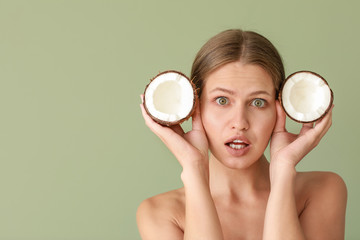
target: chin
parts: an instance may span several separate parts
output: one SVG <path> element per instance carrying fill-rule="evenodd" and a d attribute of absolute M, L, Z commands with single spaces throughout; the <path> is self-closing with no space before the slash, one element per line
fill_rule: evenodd
<path fill-rule="evenodd" d="M 249 168 L 254 165 L 257 161 L 246 161 L 239 159 L 235 159 L 237 160 L 229 160 L 222 162 L 221 162 L 225 167 L 236 170 L 245 170 Z"/>
<path fill-rule="evenodd" d="M 249 157 L 251 156 L 237 157 L 230 157 L 218 158 L 215 154 L 214 156 L 214 160 L 219 162 L 222 165 L 230 169 L 237 170 L 245 170 L 249 168 L 258 162 L 259 158 Z"/>

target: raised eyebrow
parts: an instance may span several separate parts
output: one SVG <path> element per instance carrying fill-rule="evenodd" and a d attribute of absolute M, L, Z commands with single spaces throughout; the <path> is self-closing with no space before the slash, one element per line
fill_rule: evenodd
<path fill-rule="evenodd" d="M 225 88 L 219 87 L 217 87 L 213 89 L 210 91 L 210 93 L 218 91 L 227 93 L 231 95 L 235 95 L 235 92 L 232 90 Z"/>
<path fill-rule="evenodd" d="M 235 95 L 235 91 L 234 91 L 230 89 L 219 87 L 217 87 L 215 88 L 210 91 L 210 93 L 218 91 L 225 92 L 231 95 Z M 258 90 L 253 92 L 252 93 L 251 91 L 250 96 L 259 95 L 265 95 L 272 96 L 272 94 L 265 90 Z"/>
<path fill-rule="evenodd" d="M 265 95 L 272 96 L 272 94 L 267 91 L 263 90 L 258 90 L 260 91 L 255 91 L 250 94 L 251 96 L 258 95 Z"/>

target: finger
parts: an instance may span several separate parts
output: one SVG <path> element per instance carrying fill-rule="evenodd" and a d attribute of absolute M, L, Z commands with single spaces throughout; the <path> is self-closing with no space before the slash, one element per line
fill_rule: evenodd
<path fill-rule="evenodd" d="M 325 135 L 325 134 L 331 126 L 332 124 L 332 113 L 334 106 L 335 105 L 333 105 L 327 114 L 320 120 L 315 123 L 315 125 L 314 129 L 318 132 L 321 137 Z"/>
<path fill-rule="evenodd" d="M 332 124 L 332 107 L 326 116 L 325 116 L 320 120 L 317 121 L 312 129 L 304 127 L 303 127 L 300 134 L 308 137 L 308 139 L 312 139 L 313 140 L 308 142 L 312 142 L 312 146 L 314 147 L 314 146 L 318 145 L 321 140 L 327 132 L 331 126 Z"/>
<path fill-rule="evenodd" d="M 322 122 L 330 122 L 331 124 L 332 120 L 332 114 L 334 106 L 333 104 L 332 106 L 328 112 L 322 119 L 318 120 L 315 124 L 316 125 L 320 124 Z"/>
<path fill-rule="evenodd" d="M 311 129 L 315 128 L 314 127 L 314 123 L 312 122 L 310 123 L 305 123 L 303 124 L 301 129 L 299 135 L 303 135 L 304 134 Z"/>
<path fill-rule="evenodd" d="M 143 104 L 144 103 L 140 104 L 140 106 L 142 114 L 143 117 L 147 126 L 153 131 L 155 131 L 161 127 L 161 126 L 154 121 L 148 114 L 145 109 Z"/>
<path fill-rule="evenodd" d="M 183 135 L 183 131 L 178 129 L 174 130 L 171 128 L 163 126 L 154 121 L 148 114 L 145 109 L 143 105 L 144 104 L 140 104 L 142 114 L 146 124 L 154 134 L 156 134 L 170 149 L 170 150 L 174 149 L 174 145 L 175 146 L 181 142 L 183 138 L 182 135 Z M 180 132 L 180 135 L 177 133 Z"/>
<path fill-rule="evenodd" d="M 150 117 L 146 111 L 143 105 L 144 99 L 144 94 L 141 94 L 140 97 L 142 101 L 141 107 L 143 115 L 147 124 L 150 128 L 150 125 L 152 128 L 150 129 L 154 129 L 155 124 L 158 124 L 154 122 Z M 180 135 L 183 135 L 184 133 L 183 129 L 182 128 L 179 124 L 169 127 L 173 130 Z"/>
<path fill-rule="evenodd" d="M 197 101 L 194 113 L 192 117 L 192 129 L 195 130 L 203 131 L 204 130 L 203 127 L 201 116 L 200 107 L 200 103 L 198 102 Z"/>
<path fill-rule="evenodd" d="M 198 154 L 198 152 L 192 143 L 188 141 L 185 134 L 180 125 L 175 125 L 171 127 L 162 126 L 156 122 L 150 117 L 145 109 L 143 104 L 139 104 L 146 124 L 154 134 L 155 133 L 161 140 L 174 155 L 178 160 L 183 167 L 185 159 L 186 160 L 190 157 L 188 156 L 193 156 L 193 152 Z M 193 142 L 200 142 L 204 140 L 198 138 Z M 196 117 L 196 121 L 200 121 L 202 120 Z M 200 133 L 196 135 L 201 135 Z M 199 147 L 200 151 L 202 149 Z"/>
<path fill-rule="evenodd" d="M 286 122 L 286 114 L 281 106 L 280 102 L 277 99 L 276 101 L 276 115 L 277 113 L 276 123 L 274 129 L 274 133 L 281 132 L 287 131 L 286 130 L 286 126 L 285 128 Z"/>
<path fill-rule="evenodd" d="M 308 128 L 313 128 L 314 126 L 314 122 L 309 122 L 311 123 L 305 123 L 304 122 L 303 127 Z"/>
<path fill-rule="evenodd" d="M 154 121 L 149 115 L 145 109 L 143 102 L 140 106 L 145 123 L 150 129 L 150 130 L 158 136 L 167 146 L 178 143 L 181 141 L 185 133 L 180 124 L 174 125 L 170 127 L 164 126 Z M 141 96 L 143 100 L 143 95 L 141 95 Z"/>

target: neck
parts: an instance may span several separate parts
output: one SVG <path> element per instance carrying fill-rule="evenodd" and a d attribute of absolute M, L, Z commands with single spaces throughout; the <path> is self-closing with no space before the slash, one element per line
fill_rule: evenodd
<path fill-rule="evenodd" d="M 269 163 L 266 159 L 264 154 L 260 159 L 250 166 L 244 169 L 232 169 L 225 166 L 212 155 L 211 154 L 210 161 L 210 185 L 211 191 L 214 197 L 219 196 L 223 198 L 229 197 L 229 199 L 239 199 L 248 198 L 252 196 L 257 197 L 259 194 L 266 193 L 270 190 L 269 171 Z"/>

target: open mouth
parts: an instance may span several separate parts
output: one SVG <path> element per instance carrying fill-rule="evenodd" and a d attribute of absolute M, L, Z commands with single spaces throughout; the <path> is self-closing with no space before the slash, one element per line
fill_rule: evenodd
<path fill-rule="evenodd" d="M 226 143 L 226 145 L 233 149 L 238 150 L 246 148 L 246 147 L 250 145 L 244 142 L 245 141 L 237 140 L 238 139 L 234 140 L 231 142 Z"/>

